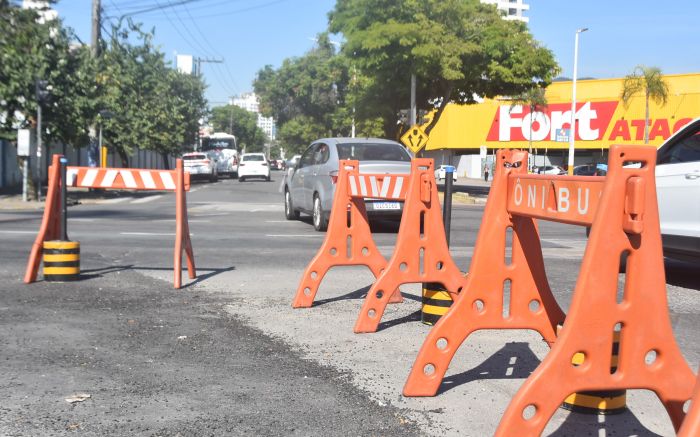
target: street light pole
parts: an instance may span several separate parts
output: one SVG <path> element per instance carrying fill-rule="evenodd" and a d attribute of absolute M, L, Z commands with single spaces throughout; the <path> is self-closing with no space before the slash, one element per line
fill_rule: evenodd
<path fill-rule="evenodd" d="M 577 76 L 578 53 L 579 37 L 580 34 L 588 30 L 588 28 L 581 28 L 576 30 L 575 39 L 574 62 L 573 74 L 572 93 L 571 118 L 569 141 L 568 170 L 568 175 L 573 175 L 574 163 L 574 150 L 576 130 L 576 98 Z"/>

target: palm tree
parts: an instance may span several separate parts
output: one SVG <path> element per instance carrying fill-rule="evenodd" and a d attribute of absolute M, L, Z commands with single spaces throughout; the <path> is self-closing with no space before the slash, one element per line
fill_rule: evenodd
<path fill-rule="evenodd" d="M 658 105 L 665 106 L 668 100 L 669 89 L 667 83 L 663 77 L 661 70 L 657 67 L 648 67 L 641 65 L 634 68 L 632 73 L 626 76 L 624 80 L 621 98 L 626 109 L 627 108 L 633 96 L 644 91 L 645 99 L 645 120 L 644 143 L 648 145 L 649 139 L 649 121 L 650 117 L 649 100 L 651 99 Z"/>
<path fill-rule="evenodd" d="M 529 145 L 529 156 L 532 156 L 532 128 L 534 120 L 534 116 L 535 112 L 541 112 L 547 108 L 548 104 L 545 94 L 545 88 L 537 84 L 517 96 L 513 97 L 511 105 L 511 109 L 515 106 L 525 106 L 529 107 L 530 113 Z"/>

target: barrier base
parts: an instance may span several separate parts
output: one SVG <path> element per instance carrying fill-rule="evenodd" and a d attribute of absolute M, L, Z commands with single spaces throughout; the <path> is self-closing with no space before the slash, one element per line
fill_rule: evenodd
<path fill-rule="evenodd" d="M 51 241 L 44 241 L 43 246 L 43 276 L 45 281 L 50 282 L 62 282 L 75 281 L 80 278 L 80 243 L 76 241 L 70 241 L 55 240 Z"/>

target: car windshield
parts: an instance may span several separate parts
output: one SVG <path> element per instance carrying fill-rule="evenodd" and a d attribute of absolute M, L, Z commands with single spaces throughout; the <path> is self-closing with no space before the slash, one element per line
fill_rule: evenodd
<path fill-rule="evenodd" d="M 265 161 L 265 159 L 263 155 L 247 155 L 243 157 L 243 161 Z"/>
<path fill-rule="evenodd" d="M 395 161 L 410 162 L 410 156 L 403 147 L 397 144 L 367 143 L 347 143 L 343 144 L 337 144 L 338 158 L 341 160 L 351 159 L 361 161 Z"/>

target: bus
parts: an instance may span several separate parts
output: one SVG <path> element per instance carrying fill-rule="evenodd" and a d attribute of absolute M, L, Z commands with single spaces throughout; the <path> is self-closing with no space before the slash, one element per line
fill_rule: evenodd
<path fill-rule="evenodd" d="M 218 175 L 226 175 L 235 179 L 238 175 L 238 170 L 239 152 L 235 135 L 217 132 L 201 138 L 201 152 L 205 153 L 216 162 L 216 168 Z"/>

